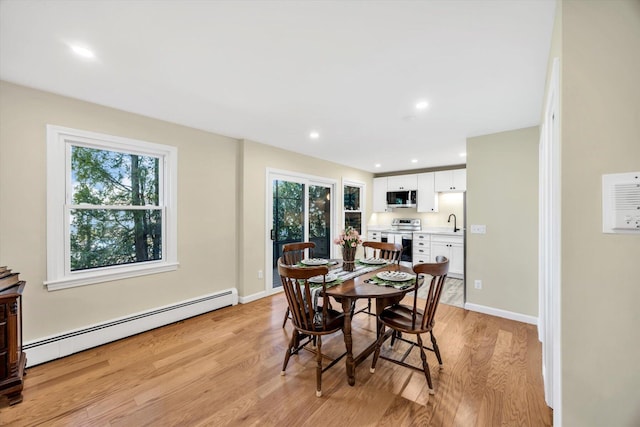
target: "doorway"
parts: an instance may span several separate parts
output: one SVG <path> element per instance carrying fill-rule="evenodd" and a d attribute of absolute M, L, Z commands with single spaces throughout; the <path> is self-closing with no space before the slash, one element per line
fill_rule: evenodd
<path fill-rule="evenodd" d="M 331 258 L 331 239 L 335 215 L 334 199 L 335 181 L 316 177 L 312 177 L 293 173 L 270 172 L 268 181 L 267 210 L 269 217 L 267 221 L 267 260 L 268 264 L 266 282 L 267 292 L 272 293 L 281 290 L 281 282 L 277 270 L 277 261 L 282 255 L 283 244 L 308 241 L 316 245 L 312 255 L 317 258 Z"/>

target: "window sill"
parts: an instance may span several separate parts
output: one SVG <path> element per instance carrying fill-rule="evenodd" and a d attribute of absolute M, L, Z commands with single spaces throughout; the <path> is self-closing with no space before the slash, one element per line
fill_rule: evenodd
<path fill-rule="evenodd" d="M 144 275 L 154 274 L 177 270 L 179 263 L 175 262 L 171 263 L 166 262 L 157 264 L 131 267 L 112 269 L 106 269 L 99 271 L 72 273 L 70 276 L 55 280 L 50 280 L 43 283 L 49 291 L 53 291 L 70 288 L 124 279 L 136 277 Z"/>

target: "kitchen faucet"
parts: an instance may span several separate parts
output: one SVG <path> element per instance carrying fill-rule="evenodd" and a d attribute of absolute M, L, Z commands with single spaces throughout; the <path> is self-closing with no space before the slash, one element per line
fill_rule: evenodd
<path fill-rule="evenodd" d="M 447 222 L 450 223 L 451 221 L 451 217 L 455 218 L 454 219 L 454 233 L 460 230 L 457 226 L 456 224 L 457 220 L 455 214 L 450 214 Z"/>

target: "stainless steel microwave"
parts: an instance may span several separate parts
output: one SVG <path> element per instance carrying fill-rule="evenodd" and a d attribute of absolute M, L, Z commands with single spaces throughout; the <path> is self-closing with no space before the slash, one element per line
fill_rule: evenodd
<path fill-rule="evenodd" d="M 417 191 L 414 190 L 410 191 L 391 191 L 387 192 L 387 206 L 391 208 L 403 208 L 416 207 Z"/>

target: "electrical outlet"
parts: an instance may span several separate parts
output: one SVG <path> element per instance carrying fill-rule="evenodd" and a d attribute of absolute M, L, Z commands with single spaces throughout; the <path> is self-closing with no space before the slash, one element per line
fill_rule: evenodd
<path fill-rule="evenodd" d="M 264 277 L 263 270 L 258 270 L 258 279 L 263 279 Z"/>
<path fill-rule="evenodd" d="M 486 225 L 478 225 L 472 224 L 471 227 L 471 233 L 476 234 L 486 234 Z"/>
<path fill-rule="evenodd" d="M 475 289 L 482 289 L 482 280 L 476 280 L 475 279 L 474 284 Z"/>

